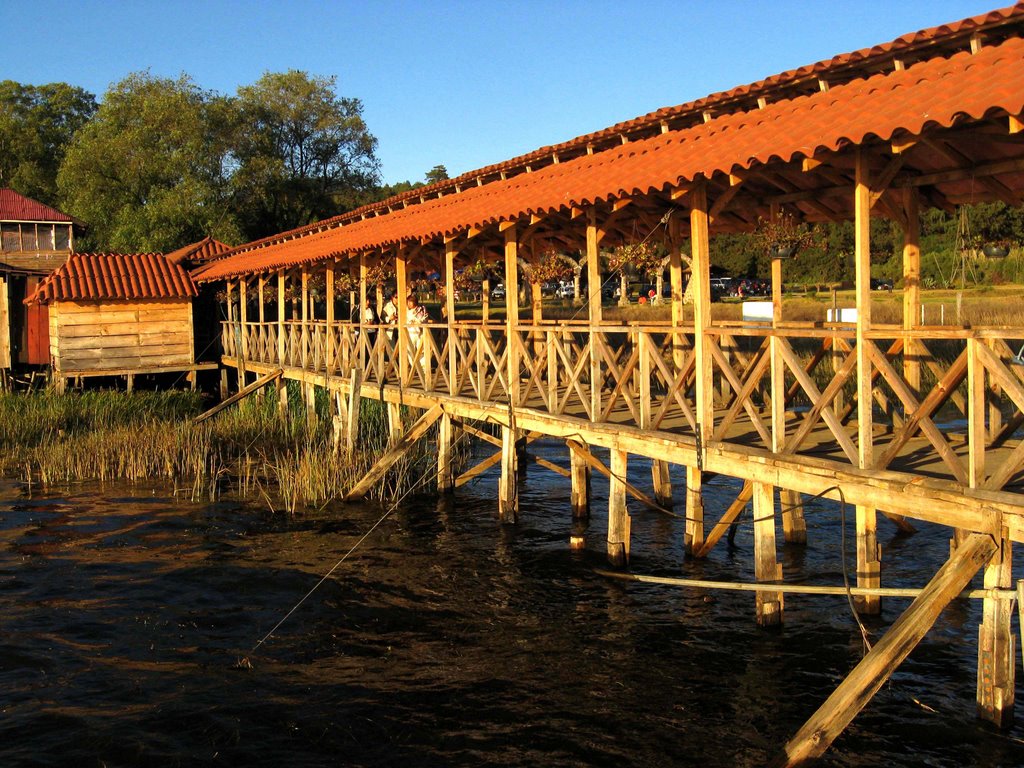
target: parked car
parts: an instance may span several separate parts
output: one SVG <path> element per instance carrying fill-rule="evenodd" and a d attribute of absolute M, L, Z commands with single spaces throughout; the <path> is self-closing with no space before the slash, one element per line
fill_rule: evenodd
<path fill-rule="evenodd" d="M 563 299 L 570 299 L 574 297 L 575 293 L 573 282 L 563 281 L 558 287 L 556 293 L 556 297 Z"/>
<path fill-rule="evenodd" d="M 492 288 L 491 293 L 491 298 L 500 299 L 505 298 L 506 293 L 504 283 L 498 283 Z"/>
<path fill-rule="evenodd" d="M 872 290 L 883 290 L 891 292 L 895 286 L 891 279 L 873 278 L 870 281 L 870 286 Z"/>

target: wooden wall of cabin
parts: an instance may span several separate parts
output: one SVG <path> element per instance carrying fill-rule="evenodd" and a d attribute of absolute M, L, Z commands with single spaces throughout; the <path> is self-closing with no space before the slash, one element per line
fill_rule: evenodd
<path fill-rule="evenodd" d="M 127 372 L 194 364 L 195 354 L 191 300 L 168 300 L 84 302 L 60 301 L 50 305 L 50 348 L 55 373 L 92 372 L 96 371 Z"/>
<path fill-rule="evenodd" d="M 10 342 L 11 316 L 9 302 L 8 280 L 5 275 L 0 275 L 0 369 L 11 368 L 11 347 Z"/>

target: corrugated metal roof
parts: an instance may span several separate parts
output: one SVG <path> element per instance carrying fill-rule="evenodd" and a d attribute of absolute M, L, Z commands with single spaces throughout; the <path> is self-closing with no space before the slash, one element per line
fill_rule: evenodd
<path fill-rule="evenodd" d="M 187 272 L 179 265 L 172 264 L 161 254 L 152 253 L 136 254 L 77 254 L 72 254 L 65 264 L 41 281 L 35 292 L 24 300 L 26 304 L 35 303 L 47 304 L 53 301 L 68 300 L 113 300 L 187 298 L 197 296 L 197 290 Z"/>
<path fill-rule="evenodd" d="M 681 105 L 662 108 L 630 120 L 554 145 L 542 147 L 534 151 L 445 180 L 411 190 L 334 217 L 260 239 L 234 249 L 238 252 L 362 219 L 367 216 L 449 192 L 459 192 L 504 173 L 518 173 L 531 164 L 542 161 L 550 162 L 553 155 L 580 150 L 609 139 L 627 135 L 682 118 L 702 116 L 706 112 L 713 114 L 731 104 L 754 100 L 763 95 L 784 94 L 785 89 L 822 78 L 841 76 L 848 78 L 867 76 L 875 68 L 897 56 L 908 56 L 922 51 L 931 56 L 937 55 L 935 50 L 941 43 L 957 40 L 980 30 L 990 32 L 1002 25 L 1019 24 L 1024 17 L 1024 1 L 1011 6 L 905 35 L 890 42 L 838 55 L 832 58 L 774 75 L 751 84 L 741 86 Z"/>
<path fill-rule="evenodd" d="M 9 188 L 0 188 L 0 220 L 5 221 L 36 222 L 49 222 L 80 223 L 71 217 L 51 207 L 23 195 Z"/>
<path fill-rule="evenodd" d="M 996 46 L 985 47 L 976 54 L 965 53 L 922 62 L 905 70 L 881 74 L 811 95 L 767 105 L 762 109 L 726 115 L 688 129 L 673 131 L 589 156 L 585 156 L 390 213 L 229 256 L 196 271 L 193 276 L 204 281 L 299 264 L 336 255 L 390 245 L 409 239 L 433 238 L 529 215 L 587 205 L 617 197 L 644 194 L 715 173 L 730 173 L 774 161 L 786 161 L 863 143 L 873 137 L 886 141 L 898 133 L 916 135 L 928 128 L 947 128 L 965 116 L 976 120 L 995 110 L 1019 115 L 1024 109 L 1024 39 L 1011 38 Z"/>

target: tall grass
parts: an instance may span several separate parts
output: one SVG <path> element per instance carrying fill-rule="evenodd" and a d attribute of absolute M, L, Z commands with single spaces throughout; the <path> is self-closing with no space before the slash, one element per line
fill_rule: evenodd
<path fill-rule="evenodd" d="M 25 480 L 46 485 L 87 480 L 169 480 L 196 499 L 233 493 L 246 497 L 258 496 L 291 512 L 307 506 L 317 506 L 339 496 L 361 478 L 387 445 L 386 409 L 374 400 L 361 403 L 361 449 L 348 458 L 335 451 L 326 395 L 317 400 L 316 419 L 308 419 L 297 386 L 289 387 L 287 419 L 280 418 L 277 399 L 265 390 L 201 424 L 190 422 L 202 409 L 201 395 L 183 392 L 0 393 L 0 470 L 21 475 Z M 375 491 L 377 499 L 404 493 L 425 477 L 431 454 L 423 445 L 399 466 L 399 471 Z"/>

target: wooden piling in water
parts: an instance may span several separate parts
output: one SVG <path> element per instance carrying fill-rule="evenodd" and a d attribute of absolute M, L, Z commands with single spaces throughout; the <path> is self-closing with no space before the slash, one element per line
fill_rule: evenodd
<path fill-rule="evenodd" d="M 777 561 L 775 521 L 774 487 L 764 483 L 753 483 L 754 542 L 754 563 L 755 577 L 761 582 L 782 580 L 782 567 Z M 782 623 L 783 613 L 783 593 L 762 593 L 756 594 L 756 611 L 757 623 L 761 626 L 774 626 Z"/>
<path fill-rule="evenodd" d="M 1012 722 L 1015 693 L 1015 637 L 1012 630 L 1013 600 L 1002 596 L 989 596 L 984 599 L 982 623 L 979 627 L 977 683 L 977 709 L 979 717 L 1003 728 L 1009 726 Z M 1008 539 L 1002 539 L 984 567 L 984 588 L 989 589 L 1005 589 L 1011 587 L 1012 542 Z"/>
<path fill-rule="evenodd" d="M 518 485 L 518 452 L 516 446 L 517 439 L 516 430 L 512 427 L 501 427 L 502 440 L 499 482 L 498 487 L 499 519 L 502 523 L 513 524 L 517 522 L 519 510 Z"/>
<path fill-rule="evenodd" d="M 801 493 L 790 490 L 779 488 L 780 505 L 782 512 L 784 542 L 794 544 L 807 544 L 807 530 L 805 521 Z"/>
<path fill-rule="evenodd" d="M 685 529 L 684 538 L 685 550 L 688 554 L 693 555 L 701 551 L 705 545 L 704 507 L 702 489 L 702 474 L 697 467 L 686 467 L 686 486 Z"/>
<path fill-rule="evenodd" d="M 608 512 L 607 550 L 608 560 L 612 565 L 622 566 L 628 563 L 630 548 L 630 518 L 627 511 L 626 498 L 626 479 L 628 468 L 628 454 L 624 451 L 612 449 L 610 453 L 610 464 Z"/>
<path fill-rule="evenodd" d="M 585 459 L 577 452 L 569 449 L 571 486 L 571 499 L 572 519 L 582 521 L 590 519 L 590 484 L 591 470 Z"/>

